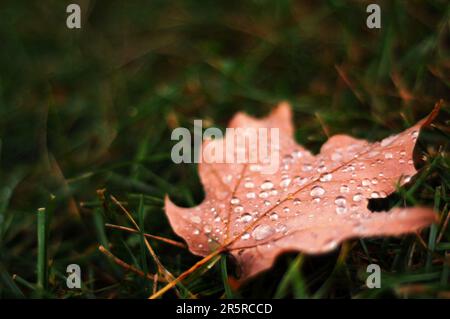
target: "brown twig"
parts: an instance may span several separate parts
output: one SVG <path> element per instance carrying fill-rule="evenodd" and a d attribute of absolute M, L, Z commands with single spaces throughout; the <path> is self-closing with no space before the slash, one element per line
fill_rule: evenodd
<path fill-rule="evenodd" d="M 109 258 L 115 263 L 119 266 L 126 270 L 134 273 L 141 277 L 145 278 L 152 281 L 159 281 L 163 282 L 163 280 L 159 280 L 158 275 L 146 274 L 142 271 L 134 266 L 127 263 L 117 257 L 108 250 L 102 245 L 100 245 L 97 249 Z"/>
<path fill-rule="evenodd" d="M 181 242 L 180 242 L 162 237 L 146 233 L 143 233 L 143 236 L 153 239 L 161 241 L 171 245 L 176 246 L 182 248 L 187 248 L 187 245 Z M 134 233 L 140 233 L 138 230 L 131 228 L 123 226 L 112 224 L 106 223 L 105 226 L 111 228 L 115 229 L 129 232 Z"/>
<path fill-rule="evenodd" d="M 416 237 L 418 240 L 418 241 L 425 250 L 429 251 L 428 245 L 425 242 L 421 236 L 419 232 L 416 232 Z"/>
<path fill-rule="evenodd" d="M 327 138 L 331 137 L 330 136 L 330 134 L 328 126 L 327 126 L 318 112 L 315 112 L 315 116 L 319 122 L 320 125 L 323 131 Z"/>
<path fill-rule="evenodd" d="M 149 242 L 145 236 L 143 236 L 144 242 L 149 252 L 157 266 L 158 270 L 158 273 L 162 275 L 163 277 L 168 283 L 167 285 L 173 287 L 178 283 L 176 278 L 163 266 Z M 113 196 L 111 196 L 112 201 L 123 211 L 139 233 L 141 230 L 129 211 Z M 188 291 L 187 291 L 190 296 L 195 297 Z M 171 285 L 174 281 L 175 285 Z M 179 295 L 178 291 L 175 292 Z"/>
<path fill-rule="evenodd" d="M 151 256 L 154 260 L 158 268 L 158 272 L 162 273 L 165 277 L 169 274 L 170 274 L 168 277 L 174 277 L 165 269 L 165 268 L 160 261 L 152 247 L 146 238 L 144 236 L 144 241 L 149 252 Z M 132 223 L 136 229 L 140 232 L 140 228 L 134 219 L 131 214 L 115 197 L 111 195 L 110 197 L 115 204 L 125 213 L 128 218 Z M 170 281 L 174 278 L 167 278 L 169 282 Z"/>
<path fill-rule="evenodd" d="M 158 274 L 155 274 L 153 283 L 153 287 L 152 294 L 155 294 L 157 290 L 158 286 Z"/>
<path fill-rule="evenodd" d="M 154 299 L 158 298 L 173 287 L 182 281 L 188 276 L 196 270 L 202 266 L 214 257 L 218 255 L 223 252 L 224 248 L 220 248 L 215 251 L 202 259 L 195 264 L 190 268 L 184 272 L 175 279 L 170 282 L 169 282 L 161 289 L 150 296 L 149 299 Z"/>

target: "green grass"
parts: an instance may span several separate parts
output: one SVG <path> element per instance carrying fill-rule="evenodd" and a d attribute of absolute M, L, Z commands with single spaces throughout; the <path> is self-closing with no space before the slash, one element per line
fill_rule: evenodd
<path fill-rule="evenodd" d="M 236 291 L 227 277 L 236 273 L 232 258 L 226 256 L 213 260 L 164 297 L 209 297 L 262 298 L 285 297 L 308 298 L 423 298 L 450 297 L 450 231 L 445 221 L 449 213 L 450 165 L 449 157 L 450 7 L 446 1 L 376 1 L 382 6 L 382 30 L 370 30 L 365 27 L 365 6 L 373 1 L 240 1 L 154 1 L 150 4 L 138 1 L 83 2 L 82 30 L 68 30 L 65 26 L 65 6 L 70 2 L 51 0 L 45 4 L 16 1 L 5 2 L 0 13 L 0 176 L 0 298 L 27 298 L 41 296 L 52 298 L 147 298 L 154 288 L 153 282 L 121 267 L 96 249 L 104 245 L 117 257 L 145 273 L 154 274 L 157 268 L 146 248 L 143 236 L 105 227 L 105 223 L 130 226 L 129 220 L 108 197 L 113 195 L 124 203 L 144 232 L 180 241 L 170 228 L 162 208 L 164 196 L 168 193 L 178 205 L 191 206 L 200 203 L 204 196 L 195 165 L 176 165 L 170 160 L 171 130 L 177 126 L 193 128 L 193 119 L 205 119 L 213 126 L 224 128 L 234 112 L 243 110 L 254 115 L 265 115 L 279 100 L 289 100 L 293 106 L 297 141 L 316 153 L 327 139 L 327 134 L 343 133 L 373 141 L 401 131 L 427 115 L 439 99 L 446 101 L 436 124 L 421 134 L 418 148 L 420 173 L 409 186 L 399 189 L 384 205 L 427 205 L 439 212 L 440 223 L 414 237 L 351 240 L 332 253 L 322 256 L 306 256 L 295 253 L 282 255 L 270 271 L 259 276 Z M 184 249 L 149 239 L 163 266 L 176 276 L 199 260 Z M 372 262 L 378 263 L 383 271 L 382 289 L 366 289 L 366 266 Z M 66 266 L 75 263 L 82 268 L 82 290 L 71 290 L 66 287 Z M 48 232 L 43 243 L 43 221 L 35 214 L 39 207 L 45 207 Z M 104 199 L 97 194 L 97 189 L 105 189 Z M 46 245 L 47 259 L 42 253 Z"/>
<path fill-rule="evenodd" d="M 37 259 L 37 286 L 40 291 L 41 297 L 45 295 L 45 292 L 48 288 L 48 224 L 48 214 L 45 208 L 39 208 L 37 214 L 37 231 L 38 237 L 37 242 L 38 248 Z"/>

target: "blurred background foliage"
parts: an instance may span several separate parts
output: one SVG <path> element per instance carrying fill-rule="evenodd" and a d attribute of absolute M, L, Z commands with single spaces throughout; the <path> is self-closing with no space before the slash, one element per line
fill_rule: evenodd
<path fill-rule="evenodd" d="M 101 201 L 95 190 L 104 189 L 124 202 L 149 233 L 176 239 L 163 213 L 162 200 L 166 193 L 179 205 L 191 206 L 202 201 L 203 193 L 194 165 L 176 165 L 170 160 L 171 130 L 178 126 L 192 128 L 194 119 L 204 119 L 208 125 L 224 128 L 233 114 L 242 110 L 255 115 L 264 115 L 280 100 L 290 100 L 294 109 L 297 141 L 316 152 L 329 135 L 344 133 L 371 140 L 377 140 L 402 130 L 428 114 L 438 99 L 449 99 L 450 71 L 449 3 L 445 0 L 409 1 L 295 1 L 291 0 L 217 1 L 63 1 L 1 1 L 0 18 L 0 297 L 36 297 L 36 212 L 39 207 L 50 207 L 51 220 L 49 242 L 50 276 L 48 297 L 146 297 L 151 292 L 153 283 L 123 270 L 96 249 L 100 242 L 126 262 L 151 273 L 156 270 L 138 236 L 103 228 L 105 222 L 127 225 L 127 221 L 112 203 Z M 264 274 L 235 293 L 234 297 L 423 297 L 450 296 L 448 260 L 449 232 L 444 229 L 438 257 L 421 248 L 415 235 L 399 239 L 351 241 L 335 253 L 320 257 L 297 257 L 293 254 L 281 257 L 270 274 Z M 422 203 L 436 206 L 445 221 L 450 183 L 446 153 L 435 152 L 429 175 L 420 181 L 419 190 L 404 200 L 408 204 Z M 178 293 L 179 298 L 192 294 L 220 297 L 224 291 L 223 271 L 226 263 L 222 263 L 209 272 L 192 277 Z M 187 269 L 197 258 L 178 248 L 159 242 L 152 242 L 164 265 L 175 274 Z M 386 277 L 381 290 L 369 291 L 364 285 L 365 266 L 373 259 L 381 264 Z M 83 271 L 83 290 L 69 290 L 65 285 L 66 266 L 71 263 L 79 264 Z M 66 6 L 73 2 L 81 4 L 83 28 L 71 30 L 66 27 Z M 382 8 L 382 29 L 366 28 L 366 5 L 377 2 Z M 445 104 L 439 137 L 440 145 L 449 145 L 448 108 Z M 429 243 L 429 235 L 425 231 L 424 240 Z"/>

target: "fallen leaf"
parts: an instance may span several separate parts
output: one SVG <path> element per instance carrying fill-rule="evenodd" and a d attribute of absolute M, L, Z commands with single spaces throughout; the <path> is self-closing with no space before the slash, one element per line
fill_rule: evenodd
<path fill-rule="evenodd" d="M 419 207 L 409 208 L 395 208 L 387 212 L 371 212 L 367 206 L 370 198 L 383 198 L 395 191 L 397 186 L 405 184 L 416 172 L 413 162 L 413 151 L 420 129 L 431 122 L 438 111 L 438 107 L 425 119 L 401 133 L 374 143 L 344 135 L 334 135 L 323 145 L 319 154 L 315 156 L 294 141 L 291 119 L 291 107 L 286 103 L 281 103 L 268 117 L 259 120 L 239 112 L 230 123 L 231 128 L 280 128 L 280 166 L 277 172 L 271 175 L 264 174 L 258 169 L 258 164 L 242 163 L 199 163 L 199 174 L 205 190 L 205 199 L 199 206 L 191 208 L 178 207 L 166 197 L 165 210 L 173 230 L 186 241 L 191 252 L 197 255 L 206 256 L 219 249 L 226 251 L 234 256 L 240 269 L 241 281 L 271 267 L 276 257 L 283 252 L 295 250 L 310 254 L 324 253 L 335 249 L 340 242 L 350 238 L 380 236 L 396 236 L 417 231 L 429 225 L 436 220 L 436 214 L 431 209 Z M 223 140 L 204 141 L 203 152 L 207 143 L 221 143 L 234 136 L 227 134 Z M 252 146 L 246 145 L 246 152 L 255 152 Z"/>

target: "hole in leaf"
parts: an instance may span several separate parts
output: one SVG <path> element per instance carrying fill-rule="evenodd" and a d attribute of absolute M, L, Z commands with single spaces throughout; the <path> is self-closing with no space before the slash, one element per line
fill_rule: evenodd
<path fill-rule="evenodd" d="M 397 204 L 401 198 L 399 194 L 398 193 L 394 193 L 384 198 L 375 198 L 369 199 L 367 208 L 371 211 L 373 212 L 377 212 L 388 211 L 395 206 L 396 202 Z"/>

